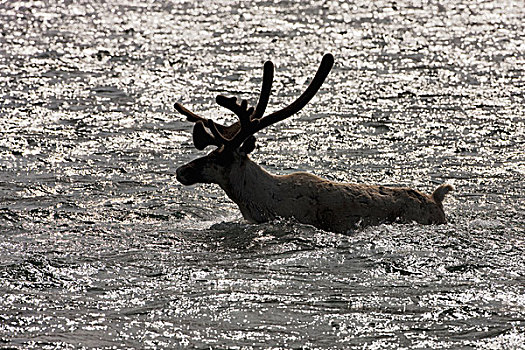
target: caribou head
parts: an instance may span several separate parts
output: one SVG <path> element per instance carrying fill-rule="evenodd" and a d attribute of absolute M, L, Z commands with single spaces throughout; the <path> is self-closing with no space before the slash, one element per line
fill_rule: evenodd
<path fill-rule="evenodd" d="M 287 107 L 265 116 L 264 115 L 270 96 L 273 80 L 274 66 L 271 61 L 267 61 L 264 65 L 262 88 L 256 107 L 249 107 L 246 99 L 239 102 L 236 97 L 227 97 L 220 95 L 216 97 L 216 103 L 230 110 L 238 117 L 239 121 L 229 126 L 218 124 L 212 120 L 201 117 L 190 111 L 178 103 L 174 104 L 177 111 L 187 117 L 188 121 L 194 122 L 193 135 L 194 146 L 200 151 L 210 145 L 218 147 L 206 156 L 195 160 L 177 169 L 177 178 L 183 185 L 190 185 L 196 183 L 216 183 L 221 184 L 225 178 L 225 174 L 235 163 L 240 161 L 255 149 L 255 133 L 271 125 L 290 117 L 302 109 L 315 95 L 320 88 L 331 69 L 335 60 L 331 54 L 326 54 L 323 58 L 317 73 L 303 94 Z"/>

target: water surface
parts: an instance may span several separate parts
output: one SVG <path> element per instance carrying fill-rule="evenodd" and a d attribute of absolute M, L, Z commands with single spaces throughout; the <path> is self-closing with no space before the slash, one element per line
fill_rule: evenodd
<path fill-rule="evenodd" d="M 220 1 L 76 2 L 48 0 L 0 3 L 0 347 L 21 349 L 90 348 L 416 348 L 520 348 L 525 341 L 525 125 L 524 118 L 525 8 L 521 1 L 442 1 L 435 3 L 368 1 Z M 337 63 L 317 97 L 299 115 L 258 134 L 258 147 L 252 158 L 274 173 L 308 171 L 332 180 L 415 187 L 429 194 L 439 183 L 452 183 L 457 189 L 444 203 L 450 223 L 442 226 L 384 225 L 338 235 L 284 220 L 261 225 L 246 224 L 234 204 L 214 185 L 184 187 L 175 180 L 175 168 L 204 153 L 193 149 L 190 124 L 174 112 L 173 103 L 179 101 L 202 115 L 227 123 L 235 119 L 213 103 L 216 94 L 236 95 L 256 103 L 264 61 L 271 59 L 277 66 L 269 112 L 277 110 L 303 91 L 325 52 L 333 52 Z"/>

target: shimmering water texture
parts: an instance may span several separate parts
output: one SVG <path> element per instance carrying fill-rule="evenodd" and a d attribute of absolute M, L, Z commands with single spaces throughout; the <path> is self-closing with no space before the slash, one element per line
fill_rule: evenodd
<path fill-rule="evenodd" d="M 4 1 L 0 1 L 0 343 L 1 349 L 136 348 L 364 348 L 519 349 L 525 342 L 525 124 L 524 120 L 525 8 L 523 1 L 207 1 Z M 449 224 L 438 226 L 388 224 L 338 235 L 284 220 L 260 225 L 246 224 L 237 209 L 215 185 L 184 187 L 175 180 L 175 168 L 204 153 L 193 149 L 190 124 L 174 112 L 173 103 L 178 101 L 199 113 L 223 123 L 236 120 L 213 102 L 216 94 L 234 94 L 255 103 L 260 86 L 263 62 L 271 58 L 276 63 L 276 78 L 268 112 L 275 111 L 303 91 L 325 51 L 335 54 L 336 65 L 316 98 L 299 115 L 259 133 L 253 159 L 275 174 L 306 171 L 337 181 L 410 186 L 428 193 L 440 183 L 452 183 L 456 189 L 444 202 Z"/>

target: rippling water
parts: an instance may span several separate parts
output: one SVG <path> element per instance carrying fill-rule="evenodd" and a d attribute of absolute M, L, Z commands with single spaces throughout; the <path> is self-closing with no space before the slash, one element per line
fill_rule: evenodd
<path fill-rule="evenodd" d="M 525 340 L 525 97 L 525 7 L 522 1 L 441 1 L 437 2 L 387 1 L 148 1 L 43 1 L 0 1 L 0 347 L 5 348 L 310 348 L 521 348 Z M 450 223 L 442 226 L 386 225 L 338 235 L 284 220 L 256 226 L 244 222 L 235 206 L 214 186 L 182 187 L 175 179 L 175 168 L 202 154 L 191 146 L 191 126 L 175 113 L 172 103 L 179 101 L 198 112 L 222 122 L 234 120 L 213 103 L 216 93 L 235 94 L 254 102 L 259 88 L 263 62 L 271 58 L 278 66 L 269 111 L 281 107 L 304 89 L 325 51 L 334 53 L 337 63 L 317 97 L 297 116 L 260 133 L 253 158 L 275 174 L 303 170 L 338 181 L 407 185 L 428 192 L 445 181 L 457 188 L 444 204 Z"/>

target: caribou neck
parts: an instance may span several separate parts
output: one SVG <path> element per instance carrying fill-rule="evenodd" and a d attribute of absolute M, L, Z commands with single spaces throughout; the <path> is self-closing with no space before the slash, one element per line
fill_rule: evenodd
<path fill-rule="evenodd" d="M 238 165 L 233 167 L 225 181 L 219 184 L 231 200 L 235 202 L 239 207 L 245 219 L 252 222 L 264 222 L 275 218 L 276 214 L 272 208 L 271 203 L 276 200 L 275 196 L 279 193 L 278 189 L 280 181 L 278 176 L 272 175 L 256 163 L 247 156 L 238 163 Z"/>

